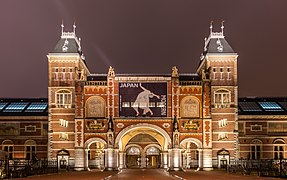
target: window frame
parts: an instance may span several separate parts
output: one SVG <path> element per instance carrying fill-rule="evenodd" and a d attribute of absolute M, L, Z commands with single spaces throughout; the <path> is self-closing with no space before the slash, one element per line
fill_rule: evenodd
<path fill-rule="evenodd" d="M 55 99 L 56 107 L 59 108 L 71 108 L 72 106 L 72 92 L 66 89 L 60 89 L 62 90 L 58 90 L 55 94 Z"/>
<path fill-rule="evenodd" d="M 225 89 L 219 89 L 215 91 L 214 92 L 214 102 L 215 108 L 229 108 L 231 103 L 231 92 L 229 90 Z M 227 102 L 224 102 L 225 99 L 224 96 L 225 94 L 227 97 Z M 218 95 L 219 97 L 218 99 L 217 97 Z M 218 101 L 219 98 L 219 102 Z"/>

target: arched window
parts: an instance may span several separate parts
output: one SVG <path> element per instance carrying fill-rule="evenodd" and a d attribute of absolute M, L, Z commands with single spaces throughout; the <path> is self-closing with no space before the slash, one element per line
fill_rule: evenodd
<path fill-rule="evenodd" d="M 13 141 L 9 140 L 4 140 L 2 143 L 2 150 L 8 153 L 8 155 L 9 159 L 13 159 L 14 155 L 14 145 Z"/>
<path fill-rule="evenodd" d="M 56 106 L 59 108 L 71 108 L 72 100 L 72 93 L 70 91 L 66 90 L 59 90 L 58 92 L 57 90 L 56 97 Z"/>
<path fill-rule="evenodd" d="M 36 142 L 33 140 L 27 140 L 25 143 L 25 156 L 26 160 L 35 160 L 36 158 Z"/>
<path fill-rule="evenodd" d="M 199 102 L 197 98 L 193 97 L 187 97 L 183 99 L 181 103 L 181 117 L 199 117 Z"/>
<path fill-rule="evenodd" d="M 252 140 L 252 141 L 250 145 L 250 158 L 254 160 L 258 160 L 262 158 L 261 156 L 262 148 L 262 141 L 257 139 L 256 139 Z"/>
<path fill-rule="evenodd" d="M 133 147 L 135 146 L 131 147 L 127 150 L 127 155 L 140 155 L 140 149 L 137 147 Z"/>
<path fill-rule="evenodd" d="M 105 117 L 105 103 L 104 99 L 98 96 L 92 96 L 94 97 L 90 97 L 86 102 L 86 117 Z"/>
<path fill-rule="evenodd" d="M 149 147 L 146 152 L 147 155 L 159 155 L 160 153 L 159 149 L 153 146 L 151 147 Z"/>
<path fill-rule="evenodd" d="M 214 92 L 214 100 L 215 108 L 223 108 L 230 107 L 231 98 L 230 91 L 223 89 L 221 89 Z"/>
<path fill-rule="evenodd" d="M 285 142 L 281 139 L 276 139 L 275 141 L 274 139 L 273 146 L 273 158 L 276 159 L 283 159 L 284 157 Z"/>

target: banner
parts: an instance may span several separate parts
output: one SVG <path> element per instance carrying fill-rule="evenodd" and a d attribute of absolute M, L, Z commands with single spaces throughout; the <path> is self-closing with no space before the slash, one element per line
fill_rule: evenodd
<path fill-rule="evenodd" d="M 167 117 L 167 83 L 148 83 L 130 82 L 126 83 L 122 82 L 124 83 L 119 83 L 119 116 L 124 117 Z"/>

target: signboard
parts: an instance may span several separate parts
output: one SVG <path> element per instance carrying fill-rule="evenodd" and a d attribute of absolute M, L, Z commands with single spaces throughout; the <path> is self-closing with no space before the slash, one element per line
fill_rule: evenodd
<path fill-rule="evenodd" d="M 119 83 L 119 116 L 124 117 L 167 117 L 167 83 L 148 83 L 130 82 L 126 83 Z"/>

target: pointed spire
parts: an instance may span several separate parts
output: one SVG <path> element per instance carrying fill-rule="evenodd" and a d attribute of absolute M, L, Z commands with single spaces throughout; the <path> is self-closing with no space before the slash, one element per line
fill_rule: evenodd
<path fill-rule="evenodd" d="M 210 34 L 212 34 L 213 28 L 213 21 L 211 21 L 210 24 Z"/>
<path fill-rule="evenodd" d="M 62 31 L 62 36 L 64 31 L 64 26 L 63 21 L 62 19 L 61 27 Z"/>
<path fill-rule="evenodd" d="M 73 31 L 75 35 L 76 26 L 74 21 L 73 27 Z"/>
<path fill-rule="evenodd" d="M 221 25 L 221 30 L 223 36 L 224 24 L 224 20 L 222 20 Z"/>

